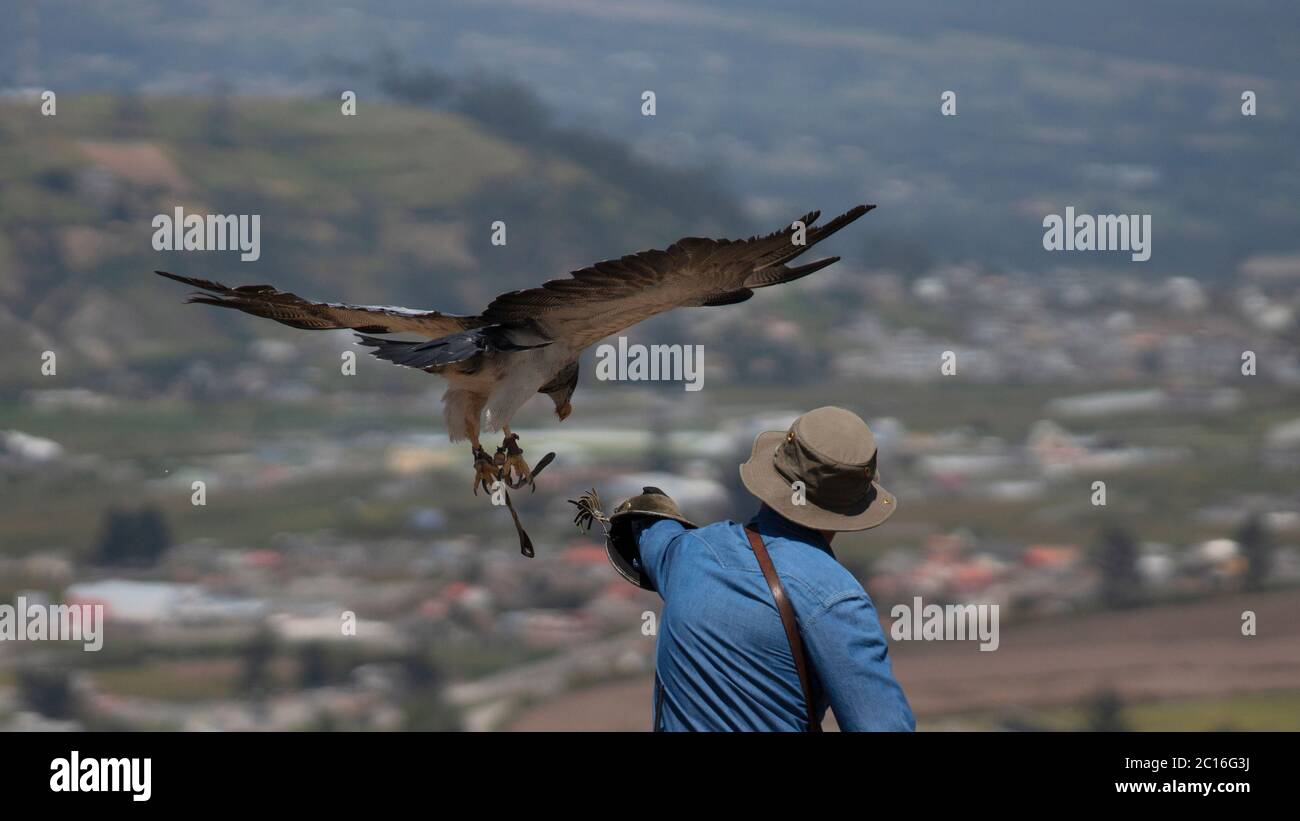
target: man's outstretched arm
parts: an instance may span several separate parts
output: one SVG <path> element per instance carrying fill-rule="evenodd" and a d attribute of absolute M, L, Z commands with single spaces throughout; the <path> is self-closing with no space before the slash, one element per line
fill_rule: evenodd
<path fill-rule="evenodd" d="M 644 570 L 654 584 L 661 597 L 665 595 L 669 570 L 673 555 L 680 544 L 684 535 L 689 532 L 683 525 L 676 521 L 664 519 L 649 519 L 633 524 Z"/>
<path fill-rule="evenodd" d="M 886 642 L 875 608 L 866 593 L 851 593 L 837 600 L 810 620 L 802 632 L 809 656 L 840 728 L 845 731 L 913 731 L 916 723 L 905 695 L 893 675 Z"/>

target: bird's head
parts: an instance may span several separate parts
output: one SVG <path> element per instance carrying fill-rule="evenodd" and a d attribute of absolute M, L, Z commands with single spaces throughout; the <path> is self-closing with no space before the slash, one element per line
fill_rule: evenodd
<path fill-rule="evenodd" d="M 562 421 L 566 419 L 571 414 L 572 410 L 571 402 L 566 400 L 561 404 L 557 404 L 555 411 L 558 418 Z"/>

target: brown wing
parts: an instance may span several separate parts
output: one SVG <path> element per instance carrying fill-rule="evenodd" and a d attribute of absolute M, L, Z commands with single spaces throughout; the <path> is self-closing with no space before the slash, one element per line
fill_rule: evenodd
<path fill-rule="evenodd" d="M 678 307 L 729 304 L 746 300 L 754 289 L 791 281 L 829 265 L 839 258 L 831 258 L 790 269 L 785 264 L 875 207 L 861 204 L 820 227 L 812 226 L 821 213 L 815 211 L 801 218 L 807 228 L 805 244 L 793 245 L 791 226 L 768 235 L 741 240 L 683 238 L 666 250 L 650 250 L 598 263 L 572 273 L 571 278 L 548 281 L 539 287 L 507 293 L 497 297 L 480 316 L 487 323 L 508 323 L 531 319 L 549 336 L 578 350 L 652 316 Z"/>
<path fill-rule="evenodd" d="M 257 316 L 268 318 L 292 327 L 302 329 L 352 329 L 365 333 L 385 333 L 412 332 L 431 338 L 437 338 L 484 325 L 478 318 L 445 314 L 434 311 L 420 311 L 397 307 L 314 302 L 290 293 L 280 291 L 269 285 L 257 285 L 232 288 L 217 282 L 177 275 L 162 271 L 155 271 L 158 275 L 210 292 L 192 296 L 186 301 L 235 309 Z"/>

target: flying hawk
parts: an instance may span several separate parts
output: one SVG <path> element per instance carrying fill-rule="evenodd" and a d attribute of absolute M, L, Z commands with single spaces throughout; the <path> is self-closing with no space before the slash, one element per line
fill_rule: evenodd
<path fill-rule="evenodd" d="M 815 210 L 783 230 L 743 240 L 683 238 L 665 250 L 649 250 L 598 263 L 530 289 L 509 292 L 496 297 L 480 314 L 463 316 L 395 307 L 314 302 L 264 284 L 231 288 L 217 282 L 157 271 L 160 275 L 203 290 L 187 301 L 231 308 L 303 329 L 352 329 L 377 358 L 442 376 L 450 383 L 442 399 L 447 429 L 452 442 L 470 440 L 474 462 L 474 491 L 488 490 L 499 477 L 514 489 L 532 481 L 533 475 L 509 426 L 516 411 L 536 392 L 550 396 L 561 421 L 571 414 L 570 399 L 577 385 L 580 353 L 590 345 L 653 316 L 680 307 L 732 305 L 750 299 L 755 289 L 790 282 L 832 265 L 840 257 L 830 257 L 792 268 L 786 264 L 875 207 L 861 204 L 821 226 L 813 226 L 821 213 Z M 481 446 L 479 435 L 484 426 L 505 433 L 495 460 Z M 425 341 L 386 340 L 373 334 L 413 333 Z"/>

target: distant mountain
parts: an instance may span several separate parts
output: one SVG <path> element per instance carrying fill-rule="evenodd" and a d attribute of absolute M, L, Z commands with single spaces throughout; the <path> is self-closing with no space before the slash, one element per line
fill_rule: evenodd
<path fill-rule="evenodd" d="M 1069 205 L 1095 213 L 1151 213 L 1154 233 L 1152 259 L 1131 269 L 1135 275 L 1227 276 L 1250 254 L 1296 252 L 1300 233 L 1300 158 L 1293 148 L 1300 103 L 1300 18 L 1286 0 L 1244 0 L 1227 5 L 1211 0 L 1102 0 L 1081 4 L 1005 0 L 995 3 L 815 0 L 795 6 L 775 0 L 713 2 L 457 0 L 326 7 L 310 0 L 153 3 L 137 0 L 92 7 L 66 0 L 27 0 L 0 27 L 0 85 L 184 93 L 316 94 L 350 88 L 368 96 L 404 93 L 400 87 L 384 87 L 377 66 L 387 59 L 454 78 L 480 71 L 523 81 L 561 125 L 625 141 L 656 164 L 716 169 L 763 224 L 814 203 L 877 202 L 871 254 L 914 260 L 973 260 L 990 265 L 1034 269 L 1082 262 L 1041 250 L 1042 218 Z M 513 139 L 531 148 L 526 97 L 503 95 L 481 100 L 476 113 L 523 128 Z M 940 93 L 957 91 L 957 117 L 939 115 Z M 1248 89 L 1258 94 L 1258 115 L 1242 117 L 1240 95 Z M 657 116 L 641 116 L 641 94 L 657 93 Z M 1119 255 L 1090 262 L 1124 264 Z"/>

